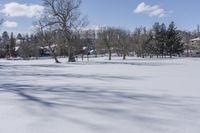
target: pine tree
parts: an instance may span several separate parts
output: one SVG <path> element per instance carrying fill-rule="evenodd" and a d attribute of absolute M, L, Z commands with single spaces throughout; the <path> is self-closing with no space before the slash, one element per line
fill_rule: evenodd
<path fill-rule="evenodd" d="M 160 24 L 159 23 L 155 23 L 153 27 L 154 36 L 155 46 L 155 53 L 157 56 L 158 57 L 160 53 L 160 44 L 161 46 L 160 41 L 160 35 L 161 37 L 160 31 L 161 27 L 160 29 Z"/>
<path fill-rule="evenodd" d="M 9 54 L 11 56 L 15 56 L 16 54 L 15 53 L 16 39 L 14 37 L 13 33 L 11 33 L 10 40 Z"/>
<path fill-rule="evenodd" d="M 9 36 L 7 31 L 4 31 L 2 35 L 2 40 L 3 44 L 1 50 L 1 57 L 4 57 L 8 55 L 9 47 Z"/>
<path fill-rule="evenodd" d="M 150 57 L 151 59 L 156 52 L 155 43 L 153 32 L 154 31 L 150 30 L 147 37 L 148 37 L 147 40 L 147 46 L 146 47 L 147 53 Z"/>
<path fill-rule="evenodd" d="M 167 51 L 169 54 L 171 59 L 173 55 L 174 54 L 178 54 L 178 55 L 183 52 L 183 43 L 181 43 L 181 37 L 179 36 L 179 32 L 175 29 L 177 29 L 174 23 L 175 22 L 171 22 L 168 28 L 167 33 L 167 42 L 166 47 L 167 45 Z"/>
<path fill-rule="evenodd" d="M 164 23 L 162 23 L 160 27 L 160 39 L 159 37 L 160 47 L 159 48 L 161 56 L 163 57 L 166 52 L 166 48 L 167 36 L 167 31 L 166 27 Z"/>

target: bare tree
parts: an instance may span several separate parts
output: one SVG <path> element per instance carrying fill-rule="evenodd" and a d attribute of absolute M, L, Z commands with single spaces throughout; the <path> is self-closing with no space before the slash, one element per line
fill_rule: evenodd
<path fill-rule="evenodd" d="M 142 41 L 141 43 L 142 39 L 141 40 L 142 32 L 142 28 L 136 28 L 132 36 L 133 46 L 131 46 L 135 48 L 133 48 L 135 53 L 138 57 L 142 57 L 142 52 L 143 54 L 142 50 L 143 52 L 142 47 Z"/>
<path fill-rule="evenodd" d="M 103 28 L 99 30 L 98 37 L 98 44 L 104 46 L 105 46 L 106 49 L 109 55 L 109 60 L 111 60 L 112 52 L 115 42 L 116 36 L 115 32 L 116 32 L 114 28 L 108 27 L 104 28 Z"/>
<path fill-rule="evenodd" d="M 40 43 L 44 46 L 48 46 L 49 50 L 50 50 L 51 54 L 53 57 L 56 63 L 60 63 L 55 52 L 55 51 L 52 46 L 53 46 L 55 40 L 55 36 L 56 32 L 52 30 L 52 27 L 51 26 L 47 26 L 45 22 L 44 24 L 45 21 L 44 20 L 42 24 L 42 21 L 40 21 L 36 24 L 37 36 L 37 37 Z"/>
<path fill-rule="evenodd" d="M 73 61 L 73 55 L 72 51 L 73 47 L 73 43 L 72 43 L 75 37 L 74 32 L 81 29 L 81 28 L 86 26 L 87 24 L 87 22 L 85 18 L 81 18 L 81 14 L 79 8 L 80 8 L 81 0 L 43 0 L 45 8 L 44 14 L 43 17 L 47 23 L 48 26 L 52 26 L 56 27 L 57 30 L 62 31 L 64 39 L 65 44 L 68 50 L 68 60 L 69 62 Z"/>
<path fill-rule="evenodd" d="M 116 29 L 116 33 L 115 37 L 116 43 L 118 45 L 114 46 L 118 48 L 117 49 L 121 52 L 119 53 L 123 56 L 123 60 L 125 60 L 127 55 L 128 55 L 129 51 L 128 52 L 130 41 L 130 35 L 128 31 L 124 29 Z"/>
<path fill-rule="evenodd" d="M 29 60 L 31 56 L 31 47 L 29 37 L 29 35 L 22 36 L 21 34 L 18 34 L 18 39 L 22 40 L 21 41 L 20 46 L 18 52 L 19 56 L 23 58 L 25 60 Z"/>

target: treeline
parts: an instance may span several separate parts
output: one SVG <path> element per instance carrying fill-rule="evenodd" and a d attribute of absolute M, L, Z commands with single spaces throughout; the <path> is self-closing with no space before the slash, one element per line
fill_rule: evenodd
<path fill-rule="evenodd" d="M 32 57 L 36 58 L 44 56 L 50 56 L 55 57 L 56 62 L 59 62 L 57 58 L 59 56 L 65 57 L 68 56 L 68 49 L 65 45 L 65 43 L 62 34 L 59 32 L 46 32 L 44 35 L 39 32 L 29 35 L 23 35 L 19 33 L 17 36 L 14 36 L 12 32 L 10 35 L 7 31 L 4 31 L 0 37 L 0 58 L 11 58 L 20 57 L 26 60 L 31 58 Z M 79 34 L 76 34 L 76 37 L 70 42 L 73 46 L 72 54 L 74 56 L 82 53 L 84 44 L 86 44 L 86 39 L 82 38 L 82 40 Z"/>
<path fill-rule="evenodd" d="M 110 27 L 102 27 L 97 30 L 92 29 L 88 30 L 85 29 L 88 23 L 87 19 L 81 15 L 80 8 L 81 0 L 43 0 L 43 4 L 45 8 L 44 12 L 38 21 L 34 25 L 35 29 L 35 33 L 31 35 L 24 35 L 18 34 L 15 38 L 12 32 L 10 36 L 7 32 L 3 32 L 0 42 L 0 57 L 7 57 L 7 58 L 19 56 L 26 60 L 31 57 L 48 56 L 52 56 L 55 60 L 55 62 L 59 63 L 58 56 L 64 56 L 68 57 L 68 61 L 71 62 L 75 61 L 75 57 L 78 55 L 86 55 L 95 54 L 96 56 L 99 54 L 108 54 L 110 61 L 114 52 L 119 56 L 122 56 L 125 60 L 127 56 L 150 57 L 166 57 L 179 56 L 183 53 L 184 49 L 184 42 L 188 41 L 190 37 L 177 29 L 173 21 L 167 27 L 163 22 L 162 24 L 156 23 L 149 29 L 143 27 L 137 28 L 132 32 L 128 30 L 122 28 Z"/>
<path fill-rule="evenodd" d="M 148 30 L 144 27 L 138 28 L 137 27 L 133 33 L 127 30 L 118 28 L 103 28 L 99 30 L 98 34 L 97 45 L 97 49 L 102 51 L 103 47 L 101 46 L 105 46 L 106 49 L 109 54 L 109 58 L 111 61 L 111 57 L 112 53 L 116 53 L 120 56 L 123 56 L 123 59 L 130 55 L 135 55 L 139 57 L 143 57 L 150 56 L 148 57 L 158 56 L 156 57 L 162 56 L 160 57 L 168 56 L 172 57 L 174 55 L 180 55 L 184 50 L 184 46 L 182 40 L 182 38 L 179 33 L 174 23 L 175 22 L 171 22 L 169 26 L 167 28 L 163 22 L 163 24 L 155 23 L 151 29 L 149 30 Z"/>
<path fill-rule="evenodd" d="M 36 57 L 40 56 L 39 54 L 40 50 L 40 46 L 37 42 L 35 36 L 36 35 L 26 35 L 22 36 L 21 34 L 18 34 L 16 38 L 13 34 L 13 33 L 10 34 L 6 31 L 5 30 L 2 34 L 2 37 L 0 37 L 0 58 L 4 58 L 19 57 L 17 56 L 24 58 L 22 59 L 27 59 L 31 57 Z"/>
<path fill-rule="evenodd" d="M 70 41 L 71 46 L 71 56 L 73 57 L 79 54 L 103 54 L 108 53 L 109 57 L 109 60 L 111 60 L 112 53 L 116 53 L 118 56 L 122 56 L 124 60 L 128 56 L 133 56 L 143 57 L 143 58 L 148 56 L 152 58 L 154 56 L 160 57 L 169 56 L 169 57 L 176 56 L 180 56 L 183 51 L 184 51 L 184 47 L 181 36 L 180 31 L 178 31 L 173 21 L 169 26 L 165 26 L 164 22 L 163 24 L 155 23 L 149 31 L 144 27 L 136 28 L 134 32 L 131 32 L 122 28 L 106 27 L 99 28 L 98 30 L 81 30 L 77 32 L 73 32 L 73 37 Z M 27 59 L 30 57 L 37 57 L 42 56 L 45 48 L 49 50 L 48 52 L 55 58 L 56 62 L 59 62 L 56 56 L 69 56 L 68 48 L 65 44 L 67 43 L 61 31 L 47 31 L 43 32 L 39 31 L 34 34 L 22 36 L 23 35 L 19 34 L 14 38 L 13 33 L 9 36 L 7 32 L 3 32 L 1 39 L 1 57 L 14 57 L 19 56 Z M 82 49 L 85 47 L 87 49 Z"/>

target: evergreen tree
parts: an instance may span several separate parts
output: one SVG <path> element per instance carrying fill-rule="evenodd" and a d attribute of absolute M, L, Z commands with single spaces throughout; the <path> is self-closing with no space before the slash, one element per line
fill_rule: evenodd
<path fill-rule="evenodd" d="M 150 57 L 151 59 L 156 52 L 155 43 L 153 32 L 154 31 L 150 30 L 147 36 L 148 37 L 147 42 L 147 48 L 146 46 L 147 53 Z"/>
<path fill-rule="evenodd" d="M 164 23 L 162 23 L 160 27 L 160 33 L 159 44 L 160 42 L 159 48 L 161 56 L 163 57 L 166 52 L 166 48 L 167 36 L 167 31 L 166 27 Z"/>
<path fill-rule="evenodd" d="M 8 55 L 9 47 L 9 36 L 7 31 L 4 31 L 2 35 L 2 42 L 3 44 L 1 48 L 1 57 L 4 57 Z"/>
<path fill-rule="evenodd" d="M 167 49 L 168 54 L 169 53 L 171 59 L 173 55 L 174 54 L 176 54 L 181 55 L 179 54 L 183 52 L 183 43 L 181 43 L 181 39 L 182 40 L 180 36 L 179 37 L 179 32 L 178 32 L 176 27 L 174 23 L 175 22 L 171 22 L 168 28 L 167 33 L 167 45 L 166 43 Z"/>
<path fill-rule="evenodd" d="M 160 51 L 161 45 L 161 40 L 160 42 L 161 34 L 161 27 L 159 23 L 155 23 L 153 27 L 154 36 L 155 48 L 155 53 L 157 56 L 157 58 L 160 54 L 160 53 L 161 49 Z"/>
<path fill-rule="evenodd" d="M 15 52 L 16 40 L 14 37 L 13 33 L 11 33 L 10 40 L 9 54 L 11 56 L 16 56 Z"/>

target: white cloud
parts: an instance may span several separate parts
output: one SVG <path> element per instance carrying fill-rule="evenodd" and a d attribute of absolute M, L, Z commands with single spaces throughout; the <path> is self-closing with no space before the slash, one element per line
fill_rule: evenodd
<path fill-rule="evenodd" d="M 18 27 L 18 23 L 13 21 L 5 21 L 3 24 L 4 27 L 9 28 L 14 28 Z"/>
<path fill-rule="evenodd" d="M 43 6 L 30 4 L 21 4 L 14 2 L 13 2 L 3 5 L 3 9 L 0 11 L 3 13 L 7 16 L 18 17 L 23 17 L 21 16 L 26 17 L 36 17 L 40 15 L 41 15 L 42 11 L 43 13 L 44 8 Z"/>
<path fill-rule="evenodd" d="M 148 16 L 152 17 L 156 16 L 154 17 L 163 17 L 167 15 L 167 12 L 162 8 L 158 5 L 153 5 L 153 6 L 145 4 L 144 2 L 140 3 L 136 8 L 135 10 L 134 8 L 134 13 L 138 14 L 143 13 L 149 14 L 148 15 Z"/>

